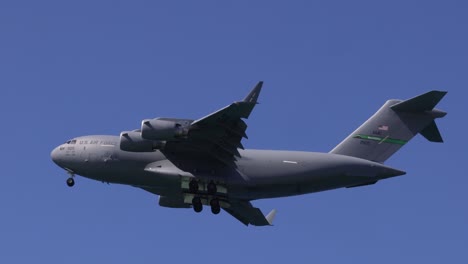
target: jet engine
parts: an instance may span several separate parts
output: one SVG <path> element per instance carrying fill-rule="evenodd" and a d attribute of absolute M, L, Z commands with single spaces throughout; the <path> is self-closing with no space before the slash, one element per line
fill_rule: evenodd
<path fill-rule="evenodd" d="M 143 120 L 141 128 L 141 138 L 149 140 L 172 140 L 184 138 L 188 135 L 188 128 L 192 120 L 175 119 L 163 118 L 156 118 L 149 120 Z"/>
<path fill-rule="evenodd" d="M 124 151 L 135 152 L 151 152 L 156 149 L 160 149 L 164 147 L 164 142 L 160 141 L 155 141 L 143 139 L 139 131 L 125 131 L 120 134 L 120 149 Z"/>
<path fill-rule="evenodd" d="M 184 203 L 183 198 L 176 198 L 164 196 L 160 196 L 159 199 L 159 205 L 163 207 L 176 208 L 189 208 L 192 206 L 189 204 Z"/>

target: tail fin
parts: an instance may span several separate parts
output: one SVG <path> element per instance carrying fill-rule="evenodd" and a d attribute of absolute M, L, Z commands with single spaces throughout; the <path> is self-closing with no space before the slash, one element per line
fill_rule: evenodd
<path fill-rule="evenodd" d="M 417 134 L 419 133 L 431 142 L 443 142 L 441 135 L 434 120 L 445 116 L 447 113 L 434 108 L 447 92 L 439 91 L 431 91 L 405 101 L 399 100 L 389 100 L 371 117 L 355 131 L 334 148 L 330 153 L 352 156 L 382 163 L 390 157 Z"/>

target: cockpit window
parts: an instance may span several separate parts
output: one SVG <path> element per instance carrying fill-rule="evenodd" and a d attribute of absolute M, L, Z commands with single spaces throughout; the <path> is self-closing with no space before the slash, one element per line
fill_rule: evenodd
<path fill-rule="evenodd" d="M 67 144 L 76 144 L 76 140 L 74 139 L 75 140 L 70 140 L 65 143 Z"/>

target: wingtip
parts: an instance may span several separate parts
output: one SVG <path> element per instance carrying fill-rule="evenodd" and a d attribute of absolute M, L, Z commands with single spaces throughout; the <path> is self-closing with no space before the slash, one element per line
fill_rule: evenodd
<path fill-rule="evenodd" d="M 271 227 L 273 224 L 273 222 L 276 215 L 277 211 L 278 210 L 274 209 L 272 210 L 268 213 L 266 217 L 265 217 Z"/>
<path fill-rule="evenodd" d="M 243 101 L 246 102 L 253 103 L 257 103 L 258 98 L 262 87 L 263 85 L 263 81 L 259 81 L 255 87 L 252 90 L 244 99 Z"/>
<path fill-rule="evenodd" d="M 428 93 L 430 93 L 434 94 L 441 99 L 438 100 L 440 100 L 449 92 L 445 91 L 433 90 Z"/>

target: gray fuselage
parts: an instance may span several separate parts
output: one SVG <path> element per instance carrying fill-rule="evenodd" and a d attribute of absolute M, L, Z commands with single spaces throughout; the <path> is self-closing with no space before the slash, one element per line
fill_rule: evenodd
<path fill-rule="evenodd" d="M 182 193 L 181 178 L 185 176 L 221 182 L 228 188 L 230 198 L 250 200 L 297 195 L 322 191 L 344 187 L 349 187 L 370 184 L 382 179 L 405 174 L 405 172 L 391 168 L 375 162 L 348 156 L 326 153 L 290 151 L 258 150 L 240 150 L 241 157 L 237 159 L 234 167 L 224 166 L 214 167 L 208 170 L 203 167 L 197 168 L 196 164 L 187 168 L 179 166 L 178 161 L 169 159 L 162 151 L 146 152 L 130 152 L 119 150 L 119 136 L 109 136 L 97 135 L 79 137 L 59 146 L 52 151 L 51 156 L 56 164 L 74 174 L 104 182 L 123 184 L 148 189 L 160 195 L 174 196 Z"/>

